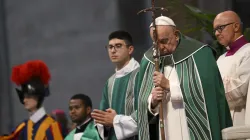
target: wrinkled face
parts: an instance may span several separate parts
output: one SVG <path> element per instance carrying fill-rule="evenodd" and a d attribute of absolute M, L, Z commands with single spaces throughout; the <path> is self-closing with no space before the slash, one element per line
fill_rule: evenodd
<path fill-rule="evenodd" d="M 217 18 L 214 20 L 213 27 L 214 29 L 214 33 L 217 39 L 220 44 L 226 47 L 231 44 L 234 40 L 235 33 L 235 29 L 239 27 L 240 26 L 239 24 L 234 22 L 230 22 L 228 19 L 222 18 Z"/>
<path fill-rule="evenodd" d="M 28 95 L 24 95 L 24 99 L 23 102 L 24 100 L 24 105 L 25 109 L 29 111 L 30 112 L 36 110 L 37 108 L 38 101 L 36 100 L 38 100 L 37 97 Z"/>
<path fill-rule="evenodd" d="M 179 37 L 177 31 L 171 26 L 157 26 L 156 29 L 157 29 L 158 37 L 158 43 L 159 47 L 158 45 L 160 51 L 160 55 L 165 55 L 172 54 L 175 50 L 178 44 Z M 153 37 L 153 27 L 150 28 L 150 33 L 152 40 L 154 40 Z"/>
<path fill-rule="evenodd" d="M 69 106 L 69 112 L 72 122 L 79 124 L 83 123 L 88 115 L 90 114 L 91 110 L 91 108 L 89 107 L 85 107 L 85 106 L 82 101 L 81 99 L 72 99 L 71 101 L 70 99 Z"/>
<path fill-rule="evenodd" d="M 106 46 L 110 59 L 113 63 L 122 64 L 130 60 L 130 56 L 132 53 L 134 49 L 130 44 L 125 44 L 127 43 L 123 40 L 119 39 L 112 39 L 108 42 L 110 43 Z"/>

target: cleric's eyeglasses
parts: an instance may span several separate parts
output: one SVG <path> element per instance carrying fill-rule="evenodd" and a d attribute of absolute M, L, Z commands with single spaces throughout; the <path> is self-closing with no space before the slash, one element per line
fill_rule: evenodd
<path fill-rule="evenodd" d="M 131 46 L 129 45 L 124 44 L 126 45 L 124 45 L 120 43 L 118 43 L 114 45 L 109 45 L 105 46 L 106 49 L 110 51 L 114 48 L 117 52 L 119 50 L 123 47 L 121 46 Z"/>
<path fill-rule="evenodd" d="M 229 25 L 234 24 L 234 22 L 230 23 L 218 26 L 219 27 L 214 28 L 213 32 L 214 32 L 215 35 L 216 31 L 220 32 L 218 33 L 222 33 L 222 32 L 225 28 L 225 27 Z"/>

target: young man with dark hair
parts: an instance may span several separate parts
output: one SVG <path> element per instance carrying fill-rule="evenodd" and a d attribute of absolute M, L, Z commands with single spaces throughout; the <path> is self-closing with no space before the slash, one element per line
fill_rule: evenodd
<path fill-rule="evenodd" d="M 95 120 L 97 124 L 98 129 L 102 138 L 107 138 L 108 140 L 125 139 L 135 139 L 137 134 L 137 125 L 135 119 L 135 112 L 133 104 L 134 98 L 134 81 L 139 67 L 139 63 L 131 56 L 134 50 L 133 41 L 131 36 L 128 32 L 124 31 L 115 31 L 110 34 L 108 38 L 109 40 L 108 45 L 106 46 L 111 62 L 115 64 L 116 67 L 115 72 L 107 81 L 103 91 L 102 98 L 100 105 L 100 110 L 93 110 L 92 116 Z"/>
<path fill-rule="evenodd" d="M 62 130 L 61 126 L 51 117 L 46 113 L 43 104 L 44 98 L 49 95 L 49 90 L 48 85 L 49 87 L 50 74 L 48 68 L 45 63 L 39 60 L 35 60 L 33 61 L 29 61 L 23 64 L 13 67 L 12 72 L 11 79 L 17 86 L 21 86 L 21 89 L 16 88 L 16 91 L 19 97 L 20 101 L 24 106 L 25 109 L 29 112 L 30 118 L 24 121 L 19 125 L 15 128 L 11 134 L 7 136 L 0 137 L 1 140 L 29 140 L 33 139 L 38 140 L 62 140 L 66 134 L 62 134 L 61 130 Z"/>
<path fill-rule="evenodd" d="M 72 96 L 69 102 L 69 112 L 72 122 L 77 124 L 75 125 L 77 125 L 75 129 L 71 131 L 69 135 L 64 139 L 67 140 L 83 140 L 87 139 L 96 140 L 101 140 L 101 137 L 100 139 L 99 134 L 95 126 L 93 119 L 92 119 L 90 114 L 92 110 L 92 102 L 90 98 L 86 95 L 82 94 L 77 94 L 73 96 Z"/>

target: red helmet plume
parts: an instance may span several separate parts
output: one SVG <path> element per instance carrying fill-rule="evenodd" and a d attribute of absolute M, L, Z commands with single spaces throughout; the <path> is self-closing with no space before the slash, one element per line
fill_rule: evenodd
<path fill-rule="evenodd" d="M 47 66 L 43 61 L 39 60 L 31 60 L 33 61 L 29 61 L 23 64 L 19 65 L 13 67 L 12 70 L 11 80 L 19 86 L 20 85 L 24 84 L 30 80 L 30 79 L 35 77 L 40 79 L 44 85 L 48 85 L 49 81 L 51 77 Z"/>

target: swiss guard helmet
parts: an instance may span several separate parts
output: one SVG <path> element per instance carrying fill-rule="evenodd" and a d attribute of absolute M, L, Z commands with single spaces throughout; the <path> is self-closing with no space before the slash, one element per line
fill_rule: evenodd
<path fill-rule="evenodd" d="M 20 65 L 15 66 L 12 68 L 12 72 L 11 79 L 17 86 L 20 86 L 20 89 L 16 88 L 16 91 L 19 97 L 21 103 L 24 104 L 24 97 L 26 96 L 24 95 L 37 97 L 38 101 L 37 106 L 37 108 L 40 108 L 43 102 L 45 97 L 49 96 L 50 92 L 49 91 L 49 82 L 51 77 L 49 72 L 48 68 L 44 62 L 40 60 L 32 60 Z"/>

